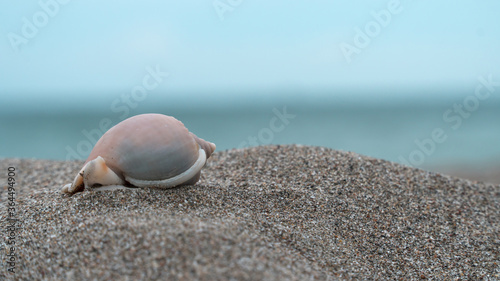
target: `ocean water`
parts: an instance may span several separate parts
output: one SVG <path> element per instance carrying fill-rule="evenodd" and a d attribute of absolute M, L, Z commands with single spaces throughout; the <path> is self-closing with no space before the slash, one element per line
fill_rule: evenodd
<path fill-rule="evenodd" d="M 320 146 L 358 153 L 423 168 L 444 165 L 482 166 L 500 163 L 500 102 L 493 100 L 482 103 L 476 108 L 468 106 L 459 111 L 453 106 L 463 104 L 463 97 L 458 96 L 433 102 L 422 100 L 417 102 L 401 100 L 397 102 L 358 102 L 354 100 L 314 99 L 261 99 L 220 105 L 186 106 L 176 106 L 155 102 L 124 111 L 111 110 L 105 106 L 92 111 L 84 110 L 5 110 L 0 115 L 0 134 L 1 138 L 0 157 L 14 157 L 68 160 L 75 159 L 86 159 L 93 145 L 108 128 L 127 117 L 148 112 L 162 113 L 173 116 L 182 121 L 188 129 L 202 138 L 216 143 L 218 151 L 228 149 L 270 144 L 298 144 Z"/>

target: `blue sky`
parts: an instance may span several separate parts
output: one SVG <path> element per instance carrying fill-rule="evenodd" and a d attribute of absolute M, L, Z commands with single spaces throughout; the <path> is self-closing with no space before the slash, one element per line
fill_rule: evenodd
<path fill-rule="evenodd" d="M 22 1 L 0 0 L 0 97 L 5 99 L 38 100 L 52 101 L 69 100 L 72 93 L 87 93 L 83 98 L 128 90 L 141 81 L 148 66 L 157 66 L 170 74 L 167 82 L 161 84 L 157 90 L 185 92 L 187 97 L 197 97 L 216 92 L 226 94 L 265 89 L 301 89 L 305 91 L 332 91 L 339 89 L 390 89 L 403 93 L 416 88 L 453 90 L 476 85 L 478 75 L 500 77 L 500 2 L 495 0 L 473 1 L 321 1 L 248 0 L 118 1 L 67 1 L 65 5 L 56 0 Z M 376 21 L 372 13 L 388 9 L 388 5 L 398 5 L 400 12 L 392 15 L 386 26 L 379 25 L 369 44 L 347 60 L 340 47 L 343 42 L 353 46 L 357 28 L 364 30 Z M 47 23 L 41 25 L 31 38 L 23 36 L 24 17 L 33 25 L 35 20 L 43 21 L 44 8 L 39 3 L 52 3 Z M 221 7 L 231 7 L 220 18 L 214 6 L 215 2 Z M 24 37 L 27 43 L 11 43 L 14 38 Z"/>

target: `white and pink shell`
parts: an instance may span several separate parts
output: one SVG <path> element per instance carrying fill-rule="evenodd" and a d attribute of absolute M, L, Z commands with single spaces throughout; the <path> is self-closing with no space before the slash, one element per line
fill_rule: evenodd
<path fill-rule="evenodd" d="M 199 138 L 187 130 L 183 123 L 172 117 L 160 114 L 142 114 L 124 120 L 107 131 L 98 141 L 91 152 L 83 167 L 74 179 L 73 183 L 65 185 L 61 191 L 68 194 L 80 192 L 87 188 L 102 190 L 119 189 L 130 187 L 140 187 L 169 188 L 177 186 L 194 184 L 199 180 L 201 171 L 207 160 L 216 148 L 215 144 Z"/>

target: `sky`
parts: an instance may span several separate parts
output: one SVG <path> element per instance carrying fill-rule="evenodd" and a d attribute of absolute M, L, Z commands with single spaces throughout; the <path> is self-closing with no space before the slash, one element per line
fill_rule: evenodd
<path fill-rule="evenodd" d="M 63 0 L 16 1 L 0 0 L 0 98 L 7 102 L 30 102 L 61 103 L 130 90 L 141 83 L 151 67 L 161 73 L 168 73 L 154 90 L 180 92 L 187 98 L 211 100 L 213 95 L 253 94 L 266 89 L 336 92 L 358 91 L 368 96 L 376 89 L 396 91 L 399 95 L 432 94 L 428 89 L 446 89 L 450 92 L 477 84 L 477 77 L 491 75 L 500 78 L 500 2 L 495 0 L 431 1 L 371 1 L 241 0 L 125 1 Z"/>
<path fill-rule="evenodd" d="M 262 0 L 30 0 L 14 1 L 0 0 L 0 135 L 15 134 L 5 146 L 9 153 L 0 151 L 0 155 L 50 157 L 40 153 L 52 150 L 61 153 L 67 146 L 76 147 L 82 137 L 81 131 L 94 129 L 101 116 L 112 117 L 114 123 L 134 114 L 154 111 L 179 115 L 196 131 L 227 148 L 237 146 L 246 136 L 259 133 L 267 124 L 273 109 L 287 106 L 301 116 L 289 129 L 289 136 L 277 134 L 275 143 L 305 143 L 355 151 L 393 160 L 400 154 L 406 156 L 415 149 L 414 140 L 428 138 L 435 127 L 443 127 L 443 113 L 472 97 L 481 77 L 500 82 L 500 0 L 425 1 L 417 0 L 360 0 L 356 1 Z M 497 90 L 494 98 L 482 101 L 478 111 L 454 138 L 451 130 L 446 157 L 468 149 L 455 149 L 454 143 L 464 142 L 465 136 L 473 140 L 467 148 L 474 152 L 480 145 L 484 156 L 493 150 L 498 155 L 498 126 L 496 122 L 500 96 Z M 222 125 L 206 126 L 203 116 L 219 119 L 218 111 L 241 113 L 240 119 L 228 120 L 234 127 L 228 130 Z M 370 129 L 392 130 L 396 136 L 390 143 L 387 135 L 378 135 L 388 149 L 380 149 L 377 140 L 370 139 Z M 373 116 L 384 116 L 384 103 L 391 104 L 389 123 L 363 113 L 373 109 Z M 339 114 L 350 111 L 343 99 L 354 101 L 359 117 Z M 417 113 L 404 110 L 417 99 L 421 107 Z M 427 106 L 442 97 L 441 107 L 430 113 Z M 406 102 L 406 106 L 394 111 L 394 101 Z M 394 151 L 392 142 L 403 145 L 400 151 Z M 357 141 L 366 142 L 370 147 L 356 146 Z M 311 139 L 293 139 L 294 136 L 311 136 Z M 215 124 L 225 124 L 228 115 Z M 224 139 L 227 134 L 233 134 L 231 141 Z M 333 136 L 325 135 L 325 131 L 333 132 Z M 346 136 L 342 143 L 338 134 Z"/>

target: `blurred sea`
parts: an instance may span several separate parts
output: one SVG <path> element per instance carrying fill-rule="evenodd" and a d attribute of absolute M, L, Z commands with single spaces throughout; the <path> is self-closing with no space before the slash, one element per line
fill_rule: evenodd
<path fill-rule="evenodd" d="M 150 112 L 162 113 L 173 116 L 182 121 L 188 129 L 202 138 L 216 143 L 218 151 L 234 148 L 270 144 L 297 144 L 321 146 L 347 151 L 351 151 L 370 156 L 403 163 L 422 168 L 450 165 L 476 167 L 500 164 L 500 102 L 496 99 L 481 101 L 473 111 L 474 102 L 464 106 L 464 94 L 432 101 L 427 99 L 388 101 L 372 99 L 368 102 L 363 100 L 314 97 L 280 98 L 259 98 L 221 103 L 202 101 L 193 104 L 152 101 L 134 107 L 111 107 L 112 100 L 104 101 L 101 107 L 74 108 L 31 105 L 6 108 L 0 113 L 0 133 L 1 139 L 0 158 L 10 157 L 54 159 L 86 159 L 92 146 L 107 128 L 130 116 Z M 456 104 L 462 105 L 462 112 L 457 111 Z"/>

